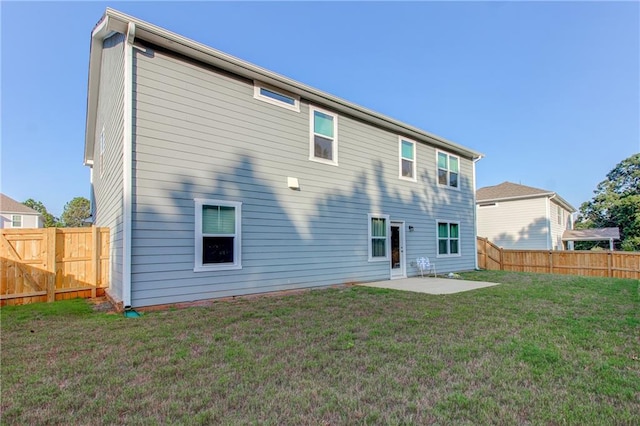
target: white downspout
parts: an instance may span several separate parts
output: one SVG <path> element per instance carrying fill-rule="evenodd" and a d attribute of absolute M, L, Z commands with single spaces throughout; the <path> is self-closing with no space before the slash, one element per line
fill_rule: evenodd
<path fill-rule="evenodd" d="M 473 198 L 473 212 L 474 234 L 474 241 L 475 263 L 475 270 L 479 269 L 478 263 L 478 259 L 477 234 L 477 211 L 476 188 L 476 163 L 484 157 L 480 155 L 476 158 L 472 159 L 472 176 Z"/>
<path fill-rule="evenodd" d="M 131 253 L 132 211 L 132 104 L 133 78 L 133 44 L 135 37 L 135 24 L 129 21 L 124 46 L 124 76 L 123 143 L 123 265 L 122 288 L 123 306 L 125 310 L 131 307 Z"/>

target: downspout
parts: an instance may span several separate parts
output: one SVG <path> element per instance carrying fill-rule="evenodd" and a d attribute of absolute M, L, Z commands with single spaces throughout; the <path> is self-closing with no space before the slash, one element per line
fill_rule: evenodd
<path fill-rule="evenodd" d="M 135 24 L 129 21 L 124 46 L 124 76 L 123 141 L 123 267 L 123 276 L 122 289 L 123 307 L 125 311 L 131 308 L 131 260 L 132 204 L 132 102 L 133 80 L 133 44 L 135 37 Z"/>
<path fill-rule="evenodd" d="M 473 213 L 474 239 L 475 265 L 475 270 L 479 270 L 478 260 L 477 233 L 477 210 L 476 187 L 476 163 L 484 157 L 480 155 L 477 157 L 472 159 L 472 175 L 473 197 Z"/>

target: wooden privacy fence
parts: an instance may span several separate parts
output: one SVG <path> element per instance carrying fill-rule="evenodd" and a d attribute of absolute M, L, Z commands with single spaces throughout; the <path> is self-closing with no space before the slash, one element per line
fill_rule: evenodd
<path fill-rule="evenodd" d="M 56 300 L 79 297 L 94 297 L 104 295 L 104 289 L 109 286 L 109 228 L 90 227 L 85 228 L 0 229 L 0 305 L 12 305 L 36 302 L 51 302 Z"/>
<path fill-rule="evenodd" d="M 477 246 L 478 265 L 481 269 L 576 275 L 640 279 L 640 252 L 602 251 L 562 251 L 540 250 L 519 250 L 503 249 L 490 242 L 487 238 L 477 237 Z"/>

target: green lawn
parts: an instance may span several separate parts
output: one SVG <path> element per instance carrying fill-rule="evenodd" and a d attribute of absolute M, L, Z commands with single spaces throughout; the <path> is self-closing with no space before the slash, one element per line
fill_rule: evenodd
<path fill-rule="evenodd" d="M 1 407 L 3 424 L 241 424 L 466 424 L 640 424 L 640 300 L 638 281 L 496 272 L 462 274 L 468 279 L 499 282 L 503 285 L 452 295 L 430 295 L 359 287 L 312 291 L 301 294 L 221 302 L 205 307 L 146 313 L 139 319 L 94 312 L 86 302 L 79 300 L 1 308 Z"/>

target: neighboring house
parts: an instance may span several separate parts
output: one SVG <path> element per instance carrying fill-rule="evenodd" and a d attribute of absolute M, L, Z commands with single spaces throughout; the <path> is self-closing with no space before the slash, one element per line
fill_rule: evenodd
<path fill-rule="evenodd" d="M 0 228 L 43 228 L 43 216 L 38 212 L 11 198 L 3 194 L 0 194 Z"/>
<path fill-rule="evenodd" d="M 479 188 L 476 193 L 477 215 L 477 235 L 488 239 L 495 244 L 506 249 L 528 249 L 563 250 L 563 233 L 573 228 L 572 213 L 577 210 L 555 192 L 507 182 L 498 185 Z"/>
<path fill-rule="evenodd" d="M 482 156 L 477 152 L 116 11 L 109 8 L 92 33 L 84 164 L 91 167 L 94 224 L 111 228 L 111 296 L 127 308 L 307 287 L 390 279 L 416 275 L 415 258 L 428 255 L 441 272 L 471 270 L 476 266 L 474 188 L 475 162 Z"/>

